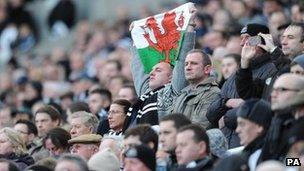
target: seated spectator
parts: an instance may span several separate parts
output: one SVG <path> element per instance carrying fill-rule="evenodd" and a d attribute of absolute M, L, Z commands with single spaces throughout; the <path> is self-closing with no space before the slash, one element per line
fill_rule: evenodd
<path fill-rule="evenodd" d="M 70 133 L 72 138 L 74 138 L 84 134 L 87 134 L 96 133 L 98 124 L 98 118 L 94 115 L 90 113 L 83 111 L 77 111 L 79 112 L 72 113 L 70 119 L 71 128 Z"/>
<path fill-rule="evenodd" d="M 190 124 L 183 127 L 178 130 L 176 141 L 177 146 L 175 151 L 176 153 L 177 158 L 177 162 L 179 166 L 177 170 L 186 170 L 188 169 L 199 170 L 211 169 L 213 164 L 211 160 L 208 156 L 210 152 L 209 141 L 208 135 L 206 133 L 203 127 L 194 124 Z"/>
<path fill-rule="evenodd" d="M 13 162 L 9 160 L 4 159 L 0 159 L 0 167 L 2 171 L 21 171 L 16 164 L 16 163 Z"/>
<path fill-rule="evenodd" d="M 131 105 L 132 104 L 128 101 L 123 99 L 117 99 L 119 100 L 115 100 L 111 105 L 108 114 L 108 119 L 110 130 L 108 134 L 111 135 L 115 135 L 120 136 L 124 134 L 126 128 L 127 130 L 128 126 L 128 125 L 125 124 L 126 117 L 128 110 Z"/>
<path fill-rule="evenodd" d="M 92 156 L 88 162 L 88 165 L 90 170 L 99 171 L 119 171 L 120 167 L 120 163 L 118 158 L 113 152 L 111 149 L 108 148 L 98 152 Z"/>
<path fill-rule="evenodd" d="M 227 157 L 228 143 L 225 136 L 224 135 L 219 129 L 210 129 L 206 131 L 206 132 L 209 138 L 210 142 L 210 152 L 212 157 L 216 159 L 218 158 L 222 158 Z"/>
<path fill-rule="evenodd" d="M 234 54 L 229 54 L 225 55 L 221 62 L 221 67 L 222 79 L 220 83 L 220 88 L 224 83 L 231 75 L 235 74 L 235 73 L 239 67 L 240 63 L 240 55 Z"/>
<path fill-rule="evenodd" d="M 124 153 L 125 157 L 124 170 L 127 171 L 138 171 L 136 170 L 145 171 L 154 171 L 156 167 L 156 159 L 154 151 L 150 148 L 144 145 L 135 145 L 137 146 L 132 146 Z"/>
<path fill-rule="evenodd" d="M 100 120 L 101 121 L 105 120 L 107 117 L 109 108 L 112 101 L 112 96 L 110 91 L 106 89 L 100 89 L 96 88 L 98 89 L 92 89 L 94 90 L 90 91 L 88 98 L 88 103 L 91 113 L 95 114 Z"/>
<path fill-rule="evenodd" d="M 118 97 L 116 98 L 121 99 L 125 99 L 132 103 L 133 104 L 135 103 L 137 99 L 137 95 L 136 94 L 135 88 L 132 84 L 128 85 L 129 84 L 125 84 L 119 91 L 118 93 Z"/>
<path fill-rule="evenodd" d="M 34 160 L 31 156 L 26 153 L 26 150 L 25 145 L 19 133 L 11 128 L 5 127 L 0 130 L 0 155 L 4 158 L 11 161 L 15 162 L 20 170 L 24 170 L 27 166 L 34 164 Z"/>
<path fill-rule="evenodd" d="M 273 116 L 270 105 L 269 103 L 263 100 L 255 99 L 249 99 L 251 100 L 246 100 L 244 104 L 238 109 L 237 114 L 238 118 L 237 119 L 238 125 L 236 129 L 237 134 L 240 138 L 240 144 L 246 147 L 242 151 L 241 155 L 243 159 L 247 160 L 250 170 L 255 170 L 264 141 L 264 139 L 270 125 L 272 116 Z"/>
<path fill-rule="evenodd" d="M 290 72 L 295 74 L 304 75 L 304 55 L 302 54 L 296 57 L 292 60 L 291 65 Z"/>
<path fill-rule="evenodd" d="M 68 140 L 72 139 L 71 138 L 70 134 L 65 130 L 61 128 L 53 128 L 55 129 L 51 129 L 46 135 L 46 136 L 43 141 L 43 145 L 45 149 L 47 149 L 52 157 L 59 158 L 61 154 L 66 153 L 68 152 L 69 148 Z"/>
<path fill-rule="evenodd" d="M 34 141 L 37 136 L 38 136 L 38 132 L 36 127 L 32 122 L 25 120 L 20 120 L 14 125 L 14 129 L 18 132 L 19 132 L 22 138 L 25 143 L 26 147 L 28 150 L 37 146 Z"/>
<path fill-rule="evenodd" d="M 129 128 L 125 133 L 124 137 L 124 141 L 123 141 L 125 149 L 128 149 L 130 146 L 139 145 L 143 144 L 148 146 L 156 152 L 158 147 L 158 137 L 157 133 L 153 130 L 151 126 L 147 124 L 143 124 L 132 128 Z"/>
<path fill-rule="evenodd" d="M 33 117 L 32 113 L 30 111 L 22 110 L 18 110 L 16 111 L 12 111 L 11 117 L 12 115 L 13 124 L 17 124 L 15 123 L 20 120 L 24 120 L 31 121 Z"/>
<path fill-rule="evenodd" d="M 89 169 L 85 160 L 80 157 L 76 155 L 66 154 L 59 158 L 57 164 L 55 168 L 55 171 L 71 170 L 72 171 L 89 171 Z"/>
<path fill-rule="evenodd" d="M 118 158 L 122 157 L 120 156 L 123 149 L 123 145 L 122 143 L 123 137 L 121 137 L 105 135 L 102 139 L 102 140 L 99 147 L 99 151 L 103 151 L 103 150 L 108 148 L 111 149 L 116 156 Z"/>
<path fill-rule="evenodd" d="M 100 135 L 94 134 L 86 134 L 73 138 L 67 142 L 69 143 L 71 147 L 70 150 L 71 154 L 76 154 L 80 156 L 85 160 L 88 161 L 93 155 L 99 151 L 99 146 L 102 138 Z"/>

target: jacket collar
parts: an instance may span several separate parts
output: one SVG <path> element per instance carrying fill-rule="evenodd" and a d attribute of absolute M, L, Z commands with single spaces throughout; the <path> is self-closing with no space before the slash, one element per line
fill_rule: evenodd
<path fill-rule="evenodd" d="M 195 88 L 195 89 L 209 85 L 212 86 L 218 86 L 218 85 L 215 80 L 215 78 L 214 78 L 210 76 L 211 77 L 206 78 L 199 83 Z M 193 86 L 192 85 L 188 85 L 185 89 L 185 91 L 189 91 L 193 89 Z"/>

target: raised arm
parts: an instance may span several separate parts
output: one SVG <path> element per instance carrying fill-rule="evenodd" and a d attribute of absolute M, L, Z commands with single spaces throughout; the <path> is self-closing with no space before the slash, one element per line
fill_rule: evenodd
<path fill-rule="evenodd" d="M 137 50 L 133 45 L 131 48 L 132 59 L 131 60 L 131 70 L 134 84 L 137 95 L 139 96 L 145 93 L 149 88 L 148 82 L 149 80 L 149 75 L 144 73 L 143 65 L 142 64 L 140 60 L 139 56 L 137 52 Z"/>

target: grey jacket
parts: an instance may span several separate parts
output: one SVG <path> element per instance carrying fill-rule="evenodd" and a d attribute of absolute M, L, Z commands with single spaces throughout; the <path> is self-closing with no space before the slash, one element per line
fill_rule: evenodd
<path fill-rule="evenodd" d="M 210 122 L 208 120 L 206 116 L 207 110 L 209 106 L 220 93 L 220 90 L 214 78 L 210 77 L 201 82 L 196 88 L 197 89 L 193 89 L 190 85 L 183 89 L 181 93 L 177 98 L 174 103 L 173 109 L 173 113 L 182 113 L 188 117 L 192 122 L 197 123 L 205 128 L 209 127 L 210 126 Z"/>
<path fill-rule="evenodd" d="M 185 32 L 184 38 L 180 53 L 177 61 L 175 66 L 173 70 L 173 75 L 171 83 L 167 84 L 163 89 L 159 90 L 157 98 L 157 103 L 158 113 L 159 117 L 166 115 L 170 110 L 174 100 L 183 88 L 187 86 L 187 82 L 184 75 L 184 63 L 187 53 L 194 48 L 195 38 L 195 32 Z M 131 67 L 135 89 L 138 96 L 151 91 L 148 84 L 149 80 L 149 74 L 145 74 L 143 67 L 136 49 L 133 47 L 131 50 L 132 54 Z"/>

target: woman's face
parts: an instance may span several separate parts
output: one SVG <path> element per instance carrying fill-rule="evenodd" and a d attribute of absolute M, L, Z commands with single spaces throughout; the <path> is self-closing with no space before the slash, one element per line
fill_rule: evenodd
<path fill-rule="evenodd" d="M 112 104 L 110 107 L 108 118 L 109 125 L 111 129 L 115 130 L 113 131 L 118 131 L 122 129 L 123 127 L 124 122 L 126 117 L 126 114 L 125 114 L 123 106 L 116 104 Z"/>
<path fill-rule="evenodd" d="M 2 133 L 0 133 L 0 154 L 5 155 L 7 155 L 13 153 L 13 146 L 10 142 L 8 136 L 7 138 L 6 134 Z"/>

